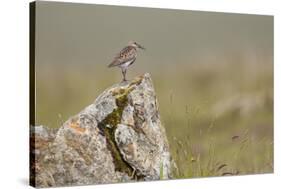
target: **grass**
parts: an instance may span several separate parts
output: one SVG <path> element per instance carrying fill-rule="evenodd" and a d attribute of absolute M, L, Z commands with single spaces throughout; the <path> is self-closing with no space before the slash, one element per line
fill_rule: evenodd
<path fill-rule="evenodd" d="M 181 130 L 177 128 L 169 128 L 168 134 L 173 156 L 178 166 L 178 172 L 175 174 L 177 178 L 187 178 L 211 176 L 237 175 L 248 174 L 269 173 L 273 171 L 273 154 L 272 121 L 262 113 L 257 114 L 258 118 L 254 119 L 229 116 L 224 118 L 210 119 L 210 123 L 205 125 L 201 125 L 200 116 L 194 120 L 186 120 L 187 126 Z M 225 124 L 229 124 L 229 128 L 225 128 Z M 171 122 L 175 122 L 174 118 L 171 118 Z M 194 114 L 198 114 L 196 109 Z M 190 112 L 186 114 L 189 116 Z"/>
<path fill-rule="evenodd" d="M 227 149 L 225 149 L 209 134 L 202 134 L 199 140 L 203 141 L 208 140 L 208 146 L 205 142 L 197 143 L 196 140 L 192 140 L 189 136 L 180 139 L 175 137 L 170 141 L 173 157 L 178 165 L 178 169 L 175 173 L 175 178 L 192 178 L 196 177 L 219 176 L 248 174 L 269 173 L 273 171 L 273 146 L 269 139 L 265 140 L 260 140 L 257 142 L 251 138 L 247 131 L 246 134 L 242 136 L 238 136 L 236 135 L 231 138 L 231 142 L 228 142 Z"/>
<path fill-rule="evenodd" d="M 206 120 L 202 121 L 204 113 L 200 113 L 200 108 L 187 108 L 186 115 L 186 121 L 182 120 L 182 128 L 166 126 L 173 157 L 178 166 L 178 170 L 175 174 L 175 178 L 188 178 L 212 176 L 216 176 L 239 175 L 248 174 L 269 173 L 273 172 L 273 133 L 272 112 L 264 110 L 259 111 L 244 117 L 239 114 L 226 115 L 216 118 L 209 118 L 209 124 Z M 165 123 L 171 123 L 180 122 L 180 120 L 176 120 L 172 109 Z M 173 107 L 172 102 L 169 106 Z"/>
<path fill-rule="evenodd" d="M 175 178 L 188 178 L 212 176 L 233 175 L 268 173 L 273 172 L 273 65 L 270 59 L 265 59 L 255 63 L 238 60 L 237 61 L 219 60 L 215 62 L 196 62 L 188 64 L 176 63 L 172 65 L 150 65 L 148 72 L 151 73 L 159 104 L 161 120 L 166 129 L 172 155 L 178 167 L 175 173 Z M 106 88 L 121 79 L 121 74 L 119 70 L 108 70 L 102 66 L 98 66 L 94 69 L 90 66 L 68 66 L 58 65 L 55 70 L 46 65 L 37 70 L 37 124 L 42 124 L 52 127 L 57 127 L 69 117 L 74 115 L 90 103 Z M 129 70 L 128 78 L 132 78 L 148 70 L 148 69 L 136 66 Z"/>

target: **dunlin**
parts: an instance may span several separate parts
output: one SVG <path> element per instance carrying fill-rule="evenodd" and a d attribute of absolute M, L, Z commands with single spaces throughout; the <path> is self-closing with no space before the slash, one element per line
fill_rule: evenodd
<path fill-rule="evenodd" d="M 142 50 L 146 49 L 139 44 L 135 42 L 131 41 L 130 41 L 127 46 L 122 49 L 114 58 L 112 62 L 107 66 L 109 67 L 113 67 L 117 66 L 122 69 L 123 81 L 127 81 L 126 76 L 126 72 L 129 66 L 133 64 L 135 62 L 137 54 L 137 49 L 144 49 Z"/>

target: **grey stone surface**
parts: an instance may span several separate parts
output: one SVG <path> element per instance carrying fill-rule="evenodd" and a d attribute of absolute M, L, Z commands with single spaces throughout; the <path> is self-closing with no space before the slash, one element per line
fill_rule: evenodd
<path fill-rule="evenodd" d="M 145 74 L 129 82 L 116 84 L 104 91 L 94 102 L 79 113 L 72 117 L 61 126 L 56 133 L 39 125 L 33 129 L 33 136 L 35 140 L 35 146 L 32 152 L 35 156 L 34 170 L 36 174 L 34 178 L 37 187 L 78 185 L 125 182 L 129 182 L 143 180 L 155 180 L 171 178 L 172 163 L 164 127 L 161 124 L 157 101 L 151 78 L 149 74 Z"/>

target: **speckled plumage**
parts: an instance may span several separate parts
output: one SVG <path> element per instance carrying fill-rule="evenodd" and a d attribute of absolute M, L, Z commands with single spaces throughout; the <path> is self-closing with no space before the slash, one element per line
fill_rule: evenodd
<path fill-rule="evenodd" d="M 136 47 L 132 46 L 128 46 L 124 48 L 123 48 L 120 53 L 117 54 L 109 66 L 109 67 L 120 66 L 121 66 L 127 63 L 127 62 L 131 62 L 135 60 L 137 55 L 137 51 Z"/>
<path fill-rule="evenodd" d="M 137 49 L 139 48 L 143 49 L 145 48 L 135 42 L 130 41 L 128 45 L 124 48 L 115 56 L 113 60 L 108 66 L 109 67 L 114 67 L 119 66 L 117 67 L 121 68 L 123 76 L 123 81 L 127 81 L 126 78 L 126 72 L 129 66 L 133 64 L 135 62 L 137 54 Z"/>

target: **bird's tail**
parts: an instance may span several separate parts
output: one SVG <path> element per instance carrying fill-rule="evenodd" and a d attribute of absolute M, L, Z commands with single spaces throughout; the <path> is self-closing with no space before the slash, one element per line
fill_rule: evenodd
<path fill-rule="evenodd" d="M 116 66 L 116 61 L 111 62 L 108 66 L 109 68 L 112 67 Z"/>

